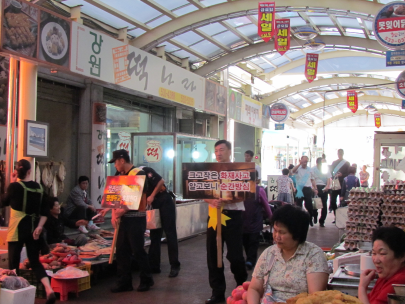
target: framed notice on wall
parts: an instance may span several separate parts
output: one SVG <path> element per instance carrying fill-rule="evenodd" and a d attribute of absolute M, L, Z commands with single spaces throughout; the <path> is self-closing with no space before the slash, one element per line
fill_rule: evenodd
<path fill-rule="evenodd" d="M 25 120 L 24 146 L 24 157 L 49 157 L 49 124 L 47 123 L 40 122 L 28 120 Z"/>
<path fill-rule="evenodd" d="M 232 200 L 236 199 L 245 200 L 255 197 L 256 187 L 256 179 L 255 162 L 249 163 L 182 163 L 183 185 L 183 198 L 188 199 L 215 199 L 222 198 L 226 200 Z"/>

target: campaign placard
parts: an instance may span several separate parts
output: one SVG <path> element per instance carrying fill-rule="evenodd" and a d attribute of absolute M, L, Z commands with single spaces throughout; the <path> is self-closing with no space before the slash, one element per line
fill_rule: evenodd
<path fill-rule="evenodd" d="M 107 178 L 103 196 L 102 201 L 102 207 L 105 208 L 121 209 L 130 210 L 138 210 L 140 203 L 143 191 L 145 180 L 145 176 L 140 175 L 132 176 L 123 175 L 121 176 L 108 176 Z"/>
<path fill-rule="evenodd" d="M 256 190 L 256 176 L 255 163 L 182 163 L 183 183 L 183 199 L 217 199 L 222 198 L 228 200 L 235 200 L 233 199 L 244 200 L 254 198 Z"/>

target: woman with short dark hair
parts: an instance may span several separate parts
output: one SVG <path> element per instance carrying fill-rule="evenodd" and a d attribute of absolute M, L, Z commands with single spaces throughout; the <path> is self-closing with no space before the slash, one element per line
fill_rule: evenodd
<path fill-rule="evenodd" d="M 318 291 L 326 290 L 329 273 L 326 258 L 321 248 L 314 244 L 306 241 L 307 233 L 309 228 L 310 218 L 309 214 L 301 208 L 291 205 L 284 205 L 275 211 L 272 218 L 273 232 L 273 238 L 276 244 L 266 249 L 259 258 L 252 276 L 252 280 L 248 292 L 247 299 L 249 304 L 255 304 L 260 302 L 261 297 L 263 303 L 275 302 L 267 296 L 271 295 L 276 298 L 278 302 L 286 302 L 287 299 L 295 296 L 303 292 L 312 293 Z"/>
<path fill-rule="evenodd" d="M 360 278 L 358 293 L 358 297 L 363 304 L 384 304 L 388 303 L 387 296 L 390 293 L 395 293 L 392 284 L 405 284 L 405 232 L 399 228 L 395 227 L 380 227 L 373 232 L 372 241 L 373 239 L 372 259 L 376 269 L 374 270 L 369 269 L 362 272 Z M 367 287 L 374 278 L 378 274 L 377 282 L 371 292 L 367 295 Z"/>
<path fill-rule="evenodd" d="M 44 285 L 47 296 L 46 304 L 54 303 L 56 299 L 43 266 L 39 260 L 40 243 L 39 240 L 45 223 L 47 219 L 47 205 L 45 201 L 45 194 L 42 187 L 36 182 L 31 180 L 31 163 L 24 159 L 18 161 L 16 170 L 11 177 L 11 182 L 2 201 L 2 206 L 10 206 L 10 218 L 7 239 L 8 243 L 9 265 L 10 270 L 15 269 L 19 272 L 20 257 L 22 249 L 25 243 L 27 254 L 31 267 L 37 278 Z M 17 182 L 17 177 L 21 180 Z"/>

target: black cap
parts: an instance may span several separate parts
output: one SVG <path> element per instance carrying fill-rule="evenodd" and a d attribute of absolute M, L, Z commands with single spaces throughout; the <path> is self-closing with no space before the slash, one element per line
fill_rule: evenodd
<path fill-rule="evenodd" d="M 127 161 L 129 162 L 130 160 L 129 155 L 127 150 L 123 149 L 119 150 L 117 150 L 113 151 L 113 158 L 107 163 L 113 163 L 118 159 L 123 158 Z"/>

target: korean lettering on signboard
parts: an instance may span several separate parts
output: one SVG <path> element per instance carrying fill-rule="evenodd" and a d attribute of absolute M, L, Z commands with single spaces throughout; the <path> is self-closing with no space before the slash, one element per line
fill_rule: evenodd
<path fill-rule="evenodd" d="M 357 92 L 353 90 L 349 90 L 348 92 L 347 90 L 347 105 L 350 110 L 355 114 L 358 109 L 358 99 Z"/>
<path fill-rule="evenodd" d="M 377 128 L 381 127 L 381 117 L 380 113 L 375 113 L 377 114 L 374 114 L 375 125 Z"/>
<path fill-rule="evenodd" d="M 71 62 L 70 67 L 70 71 L 110 83 L 115 84 L 153 96 L 170 100 L 174 102 L 199 109 L 204 111 L 204 98 L 205 78 L 183 69 L 135 47 L 128 45 L 105 34 L 94 30 L 75 22 L 72 22 Z M 225 100 L 226 98 L 226 88 L 225 90 Z"/>
<path fill-rule="evenodd" d="M 192 199 L 209 199 L 222 198 L 231 200 L 237 198 L 244 200 L 255 197 L 256 187 L 255 181 L 256 177 L 255 168 L 255 163 L 182 163 L 183 181 L 183 198 Z"/>
<path fill-rule="evenodd" d="M 396 80 L 395 87 L 398 94 L 403 98 L 405 98 L 405 70 L 398 75 L 398 76 Z"/>
<path fill-rule="evenodd" d="M 266 42 L 267 42 L 273 37 L 275 30 L 275 2 L 259 2 L 258 9 L 258 35 Z"/>
<path fill-rule="evenodd" d="M 318 58 L 318 54 L 314 54 L 308 53 L 306 56 L 305 70 L 305 74 L 306 78 L 310 84 L 314 79 L 315 79 L 317 74 Z"/>
<path fill-rule="evenodd" d="M 275 49 L 282 55 L 284 55 L 290 48 L 290 19 L 277 19 L 275 22 L 276 37 L 274 43 L 275 41 Z"/>
<path fill-rule="evenodd" d="M 3 0 L 3 6 L 2 17 L 1 19 L 3 23 L 1 47 L 3 52 L 13 54 L 33 60 L 62 68 L 68 69 L 70 64 L 70 56 L 71 44 L 70 40 L 71 26 L 70 18 L 66 18 L 53 12 L 31 3 L 24 0 Z"/>
<path fill-rule="evenodd" d="M 386 54 L 386 66 L 400 66 L 405 65 L 405 50 L 399 50 L 397 51 L 387 51 Z"/>

